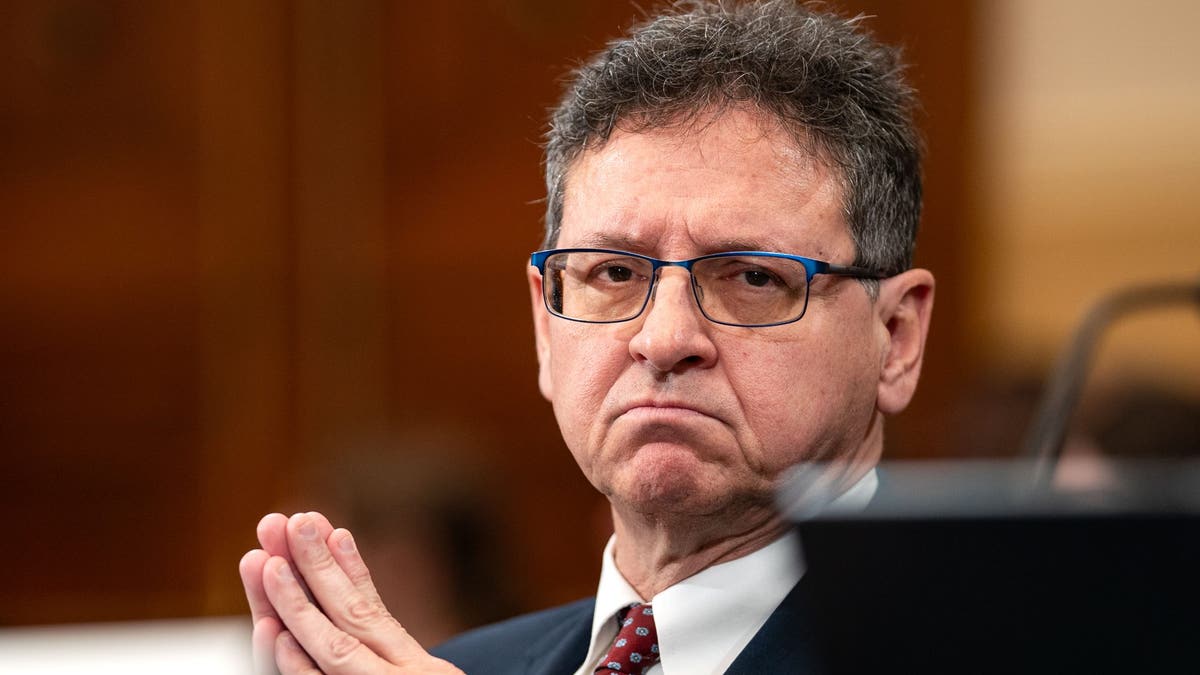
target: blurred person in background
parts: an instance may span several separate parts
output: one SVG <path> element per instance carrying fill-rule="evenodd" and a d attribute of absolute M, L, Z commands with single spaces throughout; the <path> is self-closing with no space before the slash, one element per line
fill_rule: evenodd
<path fill-rule="evenodd" d="M 875 42 L 858 21 L 780 1 L 680 3 L 641 24 L 578 69 L 550 122 L 545 153 L 547 204 L 545 250 L 533 254 L 529 273 L 541 391 L 552 405 L 564 439 L 584 475 L 610 502 L 615 532 L 603 553 L 597 597 L 477 629 L 427 652 L 384 607 L 351 534 L 317 513 L 266 516 L 258 527 L 261 548 L 245 554 L 240 567 L 254 621 L 253 644 L 259 665 L 286 673 L 709 673 L 818 672 L 819 664 L 805 641 L 805 577 L 794 537 L 773 506 L 773 493 L 786 469 L 800 463 L 821 462 L 825 483 L 845 507 L 866 505 L 876 488 L 885 416 L 905 409 L 917 386 L 933 301 L 933 276 L 910 266 L 921 206 L 921 148 L 910 114 L 915 101 L 895 52 Z M 485 554 L 512 564 L 522 553 L 502 546 Z"/>
<path fill-rule="evenodd" d="M 522 561 L 491 558 L 488 554 L 503 544 L 504 536 L 494 523 L 498 497 L 502 494 L 489 467 L 470 460 L 473 441 L 455 432 L 431 427 L 359 446 L 314 468 L 301 493 L 318 502 L 334 505 L 324 515 L 358 534 L 363 558 L 372 562 L 374 586 L 384 604 L 398 616 L 422 616 L 420 623 L 406 627 L 413 637 L 426 644 L 437 644 L 464 630 L 512 616 L 516 611 L 515 590 L 501 581 Z"/>

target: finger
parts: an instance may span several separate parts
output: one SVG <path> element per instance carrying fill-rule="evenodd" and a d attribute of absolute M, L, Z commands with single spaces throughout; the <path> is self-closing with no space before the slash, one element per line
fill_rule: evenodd
<path fill-rule="evenodd" d="M 292 544 L 288 527 L 291 522 L 297 520 L 302 516 L 306 516 L 312 519 L 315 524 L 318 535 L 321 539 L 325 539 L 331 534 L 334 529 L 328 519 L 323 514 L 313 511 L 311 512 L 294 514 L 291 518 L 282 521 L 282 525 L 283 535 L 289 551 L 293 554 L 288 560 L 294 559 L 294 551 L 291 551 Z"/>
<path fill-rule="evenodd" d="M 263 566 L 270 556 L 266 551 L 256 549 L 246 553 L 239 563 L 239 572 L 251 612 L 252 620 L 256 625 L 261 618 L 277 616 L 266 594 L 263 584 Z"/>
<path fill-rule="evenodd" d="M 359 639 L 371 649 L 393 663 L 414 657 L 423 657 L 427 654 L 391 615 L 381 601 L 361 560 L 355 554 L 352 561 L 360 583 L 355 583 L 331 551 L 329 541 L 334 540 L 340 545 L 345 542 L 345 538 L 323 537 L 318 521 L 311 513 L 289 519 L 288 527 L 289 543 L 292 548 L 295 564 L 307 580 L 321 606 L 335 626 Z"/>
<path fill-rule="evenodd" d="M 341 591 L 352 599 L 345 607 L 345 611 L 351 618 L 349 623 L 353 624 L 367 607 L 375 607 L 381 613 L 377 620 L 390 625 L 391 630 L 384 631 L 384 639 L 377 640 L 370 636 L 359 635 L 351 628 L 345 628 L 358 636 L 390 662 L 400 664 L 412 659 L 425 657 L 428 653 L 388 612 L 374 584 L 367 566 L 361 557 L 353 537 L 348 530 L 340 528 L 333 531 L 327 542 L 328 549 L 358 596 L 345 588 Z M 353 603 L 364 603 L 357 606 Z"/>
<path fill-rule="evenodd" d="M 283 558 L 272 556 L 265 565 L 264 583 L 269 597 L 290 633 L 323 673 L 353 675 L 385 672 L 389 665 L 357 638 L 336 627 L 303 593 L 289 564 Z"/>
<path fill-rule="evenodd" d="M 274 644 L 277 636 L 283 626 L 266 593 L 263 582 L 264 566 L 270 556 L 264 551 L 256 549 L 244 555 L 239 565 L 239 571 L 251 611 L 252 619 L 252 653 L 254 665 L 254 672 L 260 675 L 274 675 L 277 671 L 274 666 L 273 654 L 275 649 Z"/>
<path fill-rule="evenodd" d="M 329 523 L 324 517 L 312 512 L 293 515 L 286 523 L 287 544 L 295 567 L 311 586 L 318 578 L 324 580 L 323 588 L 316 595 L 317 601 L 323 603 L 336 599 L 335 593 L 345 590 L 341 585 L 331 586 L 339 581 L 339 577 L 345 576 L 329 551 L 325 541 L 332 532 L 332 528 L 324 532 Z"/>
<path fill-rule="evenodd" d="M 371 577 L 370 573 L 357 548 L 356 543 L 351 533 L 342 527 L 334 530 L 327 540 L 328 548 L 334 558 L 357 590 L 370 598 L 383 604 Z"/>
<path fill-rule="evenodd" d="M 252 647 L 254 666 L 254 672 L 258 675 L 277 675 L 279 671 L 276 667 L 276 641 L 283 630 L 283 626 L 279 619 L 273 616 L 263 618 L 255 622 L 252 634 Z"/>
<path fill-rule="evenodd" d="M 282 631 L 273 642 L 275 662 L 279 665 L 279 671 L 284 675 L 321 675 L 315 663 L 307 654 L 291 634 L 287 631 Z"/>
<path fill-rule="evenodd" d="M 280 523 L 288 554 L 285 558 L 294 563 L 294 551 L 291 550 L 293 545 L 288 538 L 287 527 L 289 522 L 301 516 L 306 515 L 314 520 L 316 524 L 318 535 L 322 538 L 328 537 L 334 529 L 326 517 L 318 512 L 309 512 L 306 514 L 298 513 L 293 515 L 290 519 L 285 519 Z M 301 585 L 306 587 L 304 577 L 300 576 Z M 310 598 L 313 596 L 310 591 Z"/>
<path fill-rule="evenodd" d="M 290 561 L 293 559 L 286 533 L 288 517 L 278 513 L 274 513 L 266 515 L 260 520 L 257 530 L 259 540 L 264 549 L 271 555 L 276 555 Z M 332 525 L 321 515 L 318 521 L 318 529 L 324 531 L 326 535 L 333 530 Z M 314 597 L 305 578 L 301 575 L 298 579 L 300 585 L 311 601 Z"/>
<path fill-rule="evenodd" d="M 269 555 L 275 555 L 290 559 L 288 550 L 285 530 L 288 517 L 280 513 L 272 513 L 263 517 L 257 525 L 257 535 L 261 546 Z"/>

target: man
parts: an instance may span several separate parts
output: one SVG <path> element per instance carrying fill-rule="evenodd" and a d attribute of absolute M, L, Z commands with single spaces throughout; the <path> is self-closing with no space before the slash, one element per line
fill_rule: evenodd
<path fill-rule="evenodd" d="M 255 621 L 255 653 L 285 673 L 324 672 L 612 673 L 801 672 L 818 668 L 804 644 L 803 570 L 790 534 L 773 509 L 773 493 L 783 472 L 797 463 L 820 463 L 824 482 L 849 505 L 870 500 L 883 441 L 883 416 L 905 408 L 917 383 L 932 304 L 933 277 L 909 266 L 920 208 L 920 149 L 910 118 L 912 99 L 893 54 L 862 33 L 856 21 L 815 13 L 778 1 L 759 4 L 687 3 L 634 29 L 579 70 L 551 122 L 546 151 L 548 197 L 546 251 L 534 254 L 529 274 L 541 390 L 554 408 L 564 439 L 584 474 L 611 502 L 615 533 L 604 554 L 598 597 L 473 631 L 428 654 L 385 612 L 348 532 L 334 529 L 320 514 L 271 515 L 259 525 L 262 550 L 250 551 L 240 565 Z"/>

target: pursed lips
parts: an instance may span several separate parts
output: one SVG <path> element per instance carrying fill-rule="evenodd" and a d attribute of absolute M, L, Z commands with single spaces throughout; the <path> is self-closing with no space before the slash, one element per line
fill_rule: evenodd
<path fill-rule="evenodd" d="M 638 401 L 621 407 L 617 418 L 626 417 L 643 417 L 655 419 L 683 418 L 693 416 L 702 416 L 722 421 L 719 416 L 704 408 L 691 403 L 681 401 L 648 399 Z"/>

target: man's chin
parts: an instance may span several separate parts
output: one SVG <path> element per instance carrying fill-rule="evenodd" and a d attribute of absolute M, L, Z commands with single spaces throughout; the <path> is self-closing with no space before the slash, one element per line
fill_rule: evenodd
<path fill-rule="evenodd" d="M 728 502 L 737 489 L 726 482 L 730 469 L 703 459 L 689 447 L 663 443 L 655 443 L 641 447 L 634 457 L 622 467 L 613 484 L 612 498 L 641 513 L 650 514 L 688 514 L 702 515 L 719 511 L 722 503 Z"/>

